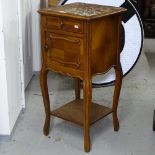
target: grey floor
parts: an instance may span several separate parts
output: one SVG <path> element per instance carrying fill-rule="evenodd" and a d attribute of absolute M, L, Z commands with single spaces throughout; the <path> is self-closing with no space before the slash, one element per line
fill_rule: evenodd
<path fill-rule="evenodd" d="M 153 133 L 152 128 L 153 111 L 155 107 L 155 53 L 147 52 L 143 52 L 135 68 L 123 79 L 123 83 L 119 105 L 119 112 L 120 128 L 119 132 L 113 132 L 112 117 L 110 115 L 96 123 L 91 128 L 91 135 L 92 147 L 90 155 L 155 155 L 155 133 Z M 11 140 L 0 142 L 0 155 L 76 155 L 81 155 L 86 154 L 83 150 L 83 135 L 82 128 L 71 123 L 56 118 L 52 118 L 51 123 L 51 131 L 49 136 L 45 137 L 42 132 L 42 129 L 44 121 L 44 110 L 39 85 L 38 76 L 35 76 L 29 86 L 26 92 L 26 110 L 21 116 L 14 134 Z M 56 108 L 69 101 L 74 98 L 73 83 L 73 79 L 51 73 L 48 80 L 51 103 L 52 108 Z M 93 88 L 93 100 L 101 104 L 107 105 L 111 105 L 113 89 L 113 86 L 109 87 L 101 88 Z"/>

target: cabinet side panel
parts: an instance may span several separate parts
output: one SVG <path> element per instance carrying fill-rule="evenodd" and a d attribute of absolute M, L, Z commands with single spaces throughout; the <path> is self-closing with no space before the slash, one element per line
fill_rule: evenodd
<path fill-rule="evenodd" d="M 118 31 L 119 21 L 119 17 L 118 15 L 114 15 L 112 16 L 104 17 L 98 20 L 94 20 L 92 23 L 92 41 L 91 48 L 92 60 L 91 65 L 92 73 L 94 74 L 99 73 L 103 73 L 107 71 L 115 64 L 117 56 L 118 47 L 117 42 L 118 44 L 117 38 L 118 40 Z"/>

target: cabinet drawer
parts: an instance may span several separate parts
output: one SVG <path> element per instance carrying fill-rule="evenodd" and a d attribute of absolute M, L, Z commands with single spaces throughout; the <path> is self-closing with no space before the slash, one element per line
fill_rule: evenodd
<path fill-rule="evenodd" d="M 78 20 L 66 19 L 65 19 L 58 17 L 47 16 L 46 19 L 46 26 L 51 29 L 61 29 L 63 31 L 74 32 L 79 33 L 83 33 L 83 22 Z"/>
<path fill-rule="evenodd" d="M 61 18 L 57 17 L 55 17 L 47 16 L 46 19 L 46 26 L 52 29 L 61 29 L 62 27 L 62 22 Z"/>
<path fill-rule="evenodd" d="M 63 23 L 63 30 L 74 32 L 81 33 L 83 32 L 83 22 L 74 20 L 70 20 L 68 19 L 66 20 L 65 20 L 61 23 Z"/>
<path fill-rule="evenodd" d="M 82 66 L 82 61 L 81 61 L 83 49 L 83 40 L 78 38 L 64 35 L 59 35 L 48 32 L 47 31 L 46 39 L 46 43 L 47 59 L 48 63 L 52 62 L 56 62 L 59 65 L 76 69 L 80 69 Z"/>

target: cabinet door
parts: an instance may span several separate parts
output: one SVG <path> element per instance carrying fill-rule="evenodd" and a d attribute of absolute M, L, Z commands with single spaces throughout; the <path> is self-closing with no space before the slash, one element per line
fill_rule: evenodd
<path fill-rule="evenodd" d="M 83 47 L 83 43 L 82 39 L 76 37 L 72 37 L 70 36 L 51 33 L 47 32 L 46 37 L 47 56 L 47 62 L 49 63 L 54 62 L 58 65 L 66 67 L 68 67 L 76 69 L 81 69 L 82 67 L 82 63 Z"/>

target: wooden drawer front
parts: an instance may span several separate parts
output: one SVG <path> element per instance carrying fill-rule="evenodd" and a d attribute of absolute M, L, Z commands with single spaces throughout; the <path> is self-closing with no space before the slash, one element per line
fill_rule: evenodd
<path fill-rule="evenodd" d="M 47 32 L 46 47 L 47 45 L 47 59 L 49 63 L 52 62 L 50 61 L 58 63 L 58 65 L 62 65 L 66 67 L 77 68 L 75 69 L 80 69 L 82 65 L 81 62 L 81 57 L 83 49 L 83 43 L 81 39 L 73 37 L 61 35 L 58 35 L 50 33 Z"/>
<path fill-rule="evenodd" d="M 63 23 L 63 30 L 73 32 L 83 33 L 83 23 L 79 21 L 69 20 L 64 20 Z"/>
<path fill-rule="evenodd" d="M 46 19 L 46 26 L 51 29 L 60 29 L 64 31 L 72 32 L 81 33 L 83 32 L 83 23 L 82 21 L 78 21 L 69 19 L 64 19 L 59 17 L 55 17 L 47 16 Z"/>
<path fill-rule="evenodd" d="M 62 27 L 62 22 L 61 18 L 57 17 L 55 17 L 47 16 L 46 19 L 46 26 L 52 29 L 61 29 Z"/>

